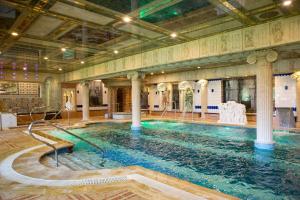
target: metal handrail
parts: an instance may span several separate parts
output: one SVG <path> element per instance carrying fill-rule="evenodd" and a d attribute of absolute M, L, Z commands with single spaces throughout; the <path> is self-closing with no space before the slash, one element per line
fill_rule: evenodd
<path fill-rule="evenodd" d="M 49 106 L 41 106 L 39 107 L 35 107 L 31 109 L 30 114 L 31 121 L 33 122 L 34 120 L 32 116 L 33 111 L 39 109 L 51 107 Z M 47 114 L 47 110 L 45 109 L 44 114 L 43 120 L 44 119 L 45 119 Z"/>
<path fill-rule="evenodd" d="M 65 132 L 66 133 L 75 137 L 87 143 L 101 151 L 103 157 L 105 153 L 103 149 L 97 145 L 79 136 L 59 126 L 54 124 L 49 121 L 43 120 L 35 120 L 37 121 L 33 121 L 29 126 L 28 129 L 30 136 L 39 141 L 54 149 L 55 155 L 56 165 L 58 168 L 58 157 L 57 148 L 53 145 L 36 137 L 32 134 L 32 131 L 33 125 L 40 123 L 46 123 L 46 124 L 54 127 L 60 130 Z M 101 164 L 102 166 L 105 162 L 105 160 L 102 160 L 104 161 Z"/>
<path fill-rule="evenodd" d="M 176 112 L 177 108 L 176 107 L 176 103 L 177 102 L 173 101 L 171 102 L 171 106 L 172 106 L 174 102 L 174 108 L 175 106 L 174 113 L 174 119 L 176 119 Z M 165 113 L 167 113 L 168 110 L 167 109 L 168 106 L 166 105 L 164 110 L 163 111 L 162 115 L 161 113 L 161 119 Z"/>

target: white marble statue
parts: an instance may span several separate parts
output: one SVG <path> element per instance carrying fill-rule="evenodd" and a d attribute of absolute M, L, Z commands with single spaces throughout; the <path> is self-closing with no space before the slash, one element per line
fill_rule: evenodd
<path fill-rule="evenodd" d="M 246 110 L 245 105 L 237 103 L 234 101 L 229 101 L 226 103 L 221 103 L 219 107 L 219 118 L 218 122 L 220 123 L 235 124 L 239 125 L 243 125 L 247 124 Z"/>

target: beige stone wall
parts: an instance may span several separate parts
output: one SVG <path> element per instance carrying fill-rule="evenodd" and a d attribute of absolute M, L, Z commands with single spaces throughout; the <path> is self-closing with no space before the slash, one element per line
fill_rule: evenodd
<path fill-rule="evenodd" d="M 226 67 L 212 68 L 195 70 L 191 71 L 172 73 L 168 74 L 164 74 L 153 76 L 146 76 L 145 81 L 146 84 L 153 84 L 165 82 L 177 82 L 193 80 L 208 79 L 215 79 L 229 77 L 256 76 L 256 65 L 244 64 L 246 65 L 239 65 L 230 67 Z M 274 63 L 273 64 L 273 74 L 290 73 L 295 71 L 300 70 L 300 59 L 290 59 L 288 60 L 280 60 Z"/>
<path fill-rule="evenodd" d="M 279 46 L 300 42 L 300 16 L 296 16 L 277 20 L 270 22 L 233 31 L 222 33 L 192 41 L 172 46 L 161 48 L 146 52 L 121 58 L 71 72 L 64 74 L 64 81 L 72 81 L 81 80 L 87 78 L 98 77 L 112 75 L 118 72 L 125 72 L 131 70 L 135 70 L 157 66 L 165 66 L 165 65 L 179 62 L 195 60 L 204 60 L 212 57 L 243 52 Z"/>

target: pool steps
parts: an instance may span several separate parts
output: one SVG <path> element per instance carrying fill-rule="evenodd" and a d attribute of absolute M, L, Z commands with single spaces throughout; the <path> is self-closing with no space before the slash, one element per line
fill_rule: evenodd
<path fill-rule="evenodd" d="M 14 170 L 13 165 L 14 161 L 19 157 L 31 151 L 38 150 L 36 149 L 47 147 L 44 144 L 28 148 L 13 154 L 4 159 L 0 164 L 0 175 L 9 180 L 12 181 L 28 185 L 43 186 L 57 187 L 70 186 L 95 185 L 99 185 L 112 183 L 123 182 L 131 180 L 144 184 L 150 187 L 154 188 L 175 198 L 183 199 L 196 200 L 202 200 L 207 199 L 191 193 L 157 181 L 139 174 L 133 174 L 121 176 L 113 176 L 100 178 L 91 178 L 63 180 L 55 180 L 35 178 L 31 177 L 21 174 Z"/>

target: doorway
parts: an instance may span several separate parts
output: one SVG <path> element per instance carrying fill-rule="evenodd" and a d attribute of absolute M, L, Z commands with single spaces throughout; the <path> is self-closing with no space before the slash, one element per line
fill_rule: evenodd
<path fill-rule="evenodd" d="M 117 91 L 117 100 L 116 111 L 119 112 L 124 112 L 123 106 L 124 102 L 124 92 L 123 88 L 118 88 Z"/>

